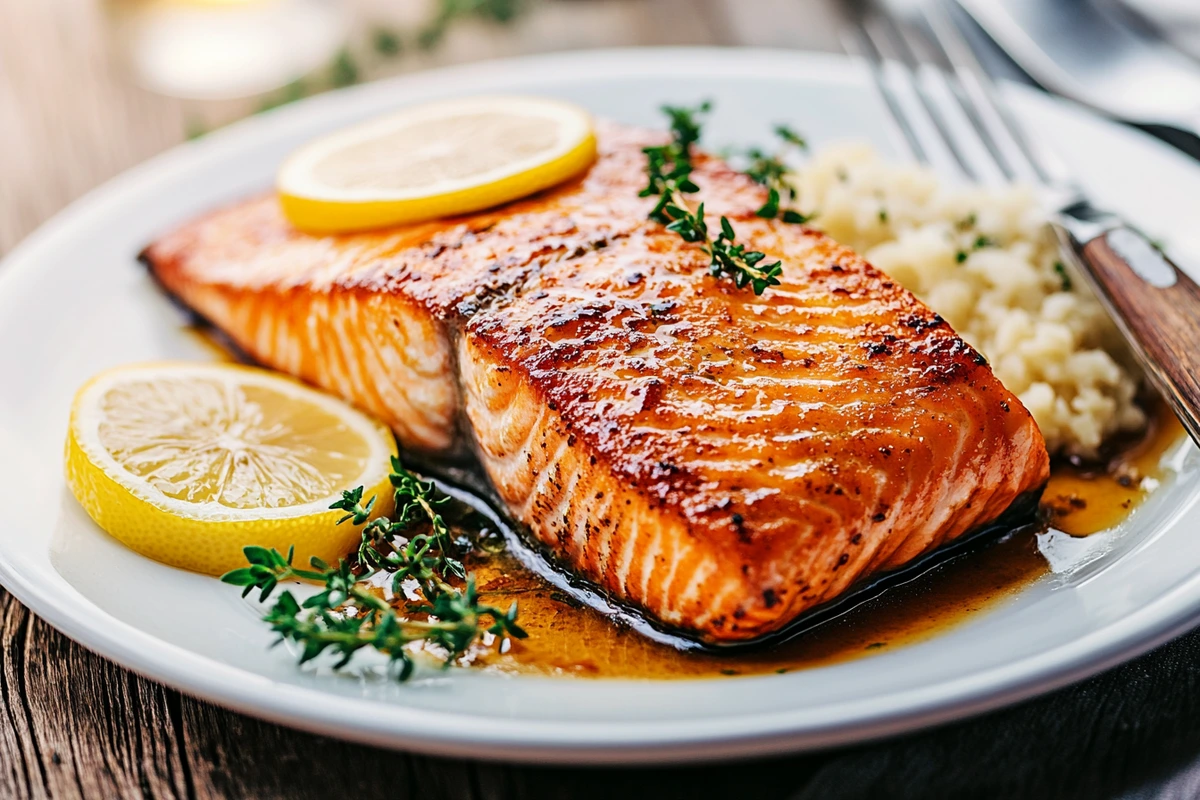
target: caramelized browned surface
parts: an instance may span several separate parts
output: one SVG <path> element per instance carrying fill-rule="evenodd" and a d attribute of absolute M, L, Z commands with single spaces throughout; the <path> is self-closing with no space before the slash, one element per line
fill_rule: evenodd
<path fill-rule="evenodd" d="M 817 232 L 754 217 L 762 190 L 714 159 L 701 159 L 696 176 L 710 212 L 731 217 L 742 239 L 784 262 L 783 284 L 758 297 L 709 276 L 703 253 L 645 218 L 651 202 L 636 196 L 643 180 L 642 132 L 603 128 L 601 161 L 584 177 L 538 197 L 471 217 L 365 235 L 313 239 L 288 228 L 270 197 L 213 213 L 150 247 L 146 256 L 163 284 L 260 360 L 338 392 L 390 422 L 406 447 L 447 452 L 474 436 L 481 462 L 514 515 L 564 564 L 658 619 L 711 641 L 739 641 L 769 633 L 870 575 L 898 566 L 1000 515 L 1018 495 L 1042 486 L 1049 471 L 1044 444 L 1030 416 L 971 348 L 921 303 L 852 253 Z M 461 414 L 471 431 L 455 430 Z"/>

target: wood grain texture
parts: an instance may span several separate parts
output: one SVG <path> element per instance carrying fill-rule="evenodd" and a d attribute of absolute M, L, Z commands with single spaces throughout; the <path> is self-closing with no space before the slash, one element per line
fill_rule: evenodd
<path fill-rule="evenodd" d="M 430 758 L 363 747 L 293 731 L 204 704 L 128 673 L 66 639 L 0 591 L 0 797 L 109 798 L 465 798 L 469 800 L 695 798 L 987 798 L 1198 797 L 1200 787 L 1200 633 L 1187 636 L 1118 669 L 1050 696 L 970 721 L 879 743 L 784 759 L 655 769 L 580 769 L 525 767 Z M 247 111 L 245 104 L 207 108 L 155 96 L 132 85 L 111 61 L 96 0 L 0 0 L 0 249 L 1 254 L 72 199 L 108 177 L 183 139 L 191 120 L 221 121 Z M 738 43 L 831 48 L 829 9 L 777 0 L 574 0 L 551 3 L 502 36 L 475 24 L 455 31 L 438 53 L 406 56 L 393 68 L 414 69 L 469 58 L 613 44 Z M 411 18 L 413 5 L 385 0 L 354 0 L 374 17 Z"/>
<path fill-rule="evenodd" d="M 1131 341 L 1152 379 L 1196 441 L 1200 443 L 1200 287 L 1139 233 L 1128 227 L 1120 227 L 1104 233 L 1083 245 L 1080 252 L 1088 276 L 1102 301 Z"/>

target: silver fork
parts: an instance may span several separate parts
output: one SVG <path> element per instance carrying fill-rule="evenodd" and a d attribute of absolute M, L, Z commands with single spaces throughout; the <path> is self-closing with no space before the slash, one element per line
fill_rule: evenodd
<path fill-rule="evenodd" d="M 915 158 L 950 176 L 988 184 L 1017 180 L 1034 185 L 1047 208 L 1063 253 L 1086 279 L 1192 437 L 1200 444 L 1200 288 L 1136 229 L 1112 213 L 1093 206 L 1059 160 L 1020 126 L 979 64 L 941 0 L 927 0 L 919 5 L 919 19 L 900 21 L 875 4 L 860 5 L 856 23 L 845 32 L 846 48 L 868 60 L 880 93 Z"/>

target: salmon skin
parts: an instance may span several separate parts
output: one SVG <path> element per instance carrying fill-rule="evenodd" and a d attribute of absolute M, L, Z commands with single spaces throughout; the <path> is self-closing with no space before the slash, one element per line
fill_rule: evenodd
<path fill-rule="evenodd" d="M 756 217 L 765 190 L 715 158 L 699 154 L 694 175 L 710 214 L 729 216 L 741 240 L 783 262 L 782 284 L 759 295 L 710 276 L 704 252 L 646 218 L 654 200 L 637 196 L 644 183 L 644 146 L 662 141 L 652 133 L 602 124 L 599 159 L 585 175 L 537 196 L 475 215 L 363 234 L 311 237 L 289 227 L 271 196 L 212 212 L 152 244 L 142 255 L 161 285 L 259 361 L 336 393 L 391 424 L 404 448 L 437 458 L 474 454 L 511 516 L 563 567 L 667 628 L 709 645 L 744 643 L 767 636 L 846 593 L 997 520 L 1018 499 L 1041 490 L 1049 475 L 1048 451 L 1031 415 L 944 320 L 853 252 L 812 229 Z"/>

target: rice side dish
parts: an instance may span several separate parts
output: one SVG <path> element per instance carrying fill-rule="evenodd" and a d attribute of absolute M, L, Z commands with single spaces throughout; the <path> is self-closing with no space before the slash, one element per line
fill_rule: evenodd
<path fill-rule="evenodd" d="M 797 172 L 798 208 L 816 215 L 812 223 L 855 250 L 925 301 L 988 359 L 999 379 L 1026 405 L 1040 427 L 1052 454 L 1095 459 L 1104 441 L 1117 434 L 1143 428 L 1147 418 L 1136 400 L 1144 378 L 1117 331 L 1087 286 L 1061 260 L 1055 240 L 1031 190 L 1021 187 L 989 188 L 948 185 L 927 168 L 886 162 L 868 145 L 843 145 L 820 152 Z"/>

